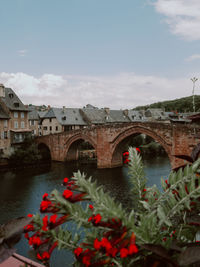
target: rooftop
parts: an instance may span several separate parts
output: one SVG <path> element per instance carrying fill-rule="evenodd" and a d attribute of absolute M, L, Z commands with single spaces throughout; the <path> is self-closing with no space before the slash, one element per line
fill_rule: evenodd
<path fill-rule="evenodd" d="M 17 111 L 28 111 L 28 110 L 15 93 L 11 88 L 5 88 L 5 97 L 1 97 L 1 99 L 10 110 Z"/>
<path fill-rule="evenodd" d="M 47 111 L 43 118 L 56 118 L 61 125 L 87 125 L 85 121 L 83 119 L 78 108 L 52 108 Z"/>

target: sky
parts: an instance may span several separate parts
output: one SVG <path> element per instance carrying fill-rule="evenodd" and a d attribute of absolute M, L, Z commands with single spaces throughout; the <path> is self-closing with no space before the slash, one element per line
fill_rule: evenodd
<path fill-rule="evenodd" d="M 32 104 L 39 105 L 43 104 L 58 107 L 82 107 L 89 103 L 98 107 L 109 107 L 113 109 L 124 109 L 166 100 L 189 96 L 192 94 L 192 77 L 199 78 L 195 85 L 195 94 L 200 94 L 200 4 L 200 0 L 0 0 L 0 82 L 14 90 L 25 104 Z"/>

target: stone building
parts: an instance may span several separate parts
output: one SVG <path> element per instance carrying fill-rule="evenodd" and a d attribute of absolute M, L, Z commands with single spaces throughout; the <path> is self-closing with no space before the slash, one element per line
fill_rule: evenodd
<path fill-rule="evenodd" d="M 28 106 L 29 113 L 28 114 L 29 126 L 30 130 L 31 128 L 32 136 L 39 136 L 40 125 L 39 124 L 40 120 L 39 113 L 35 107 L 33 106 Z"/>
<path fill-rule="evenodd" d="M 0 84 L 0 96 L 1 116 L 0 114 L 1 120 L 0 118 L 1 124 L 0 128 L 1 134 L 1 148 L 0 146 L 1 151 L 3 151 L 4 156 L 8 156 L 12 151 L 12 148 L 17 144 L 23 142 L 26 136 L 30 134 L 31 130 L 29 129 L 28 118 L 28 110 L 15 93 L 11 88 L 7 88 L 2 84 Z"/>
<path fill-rule="evenodd" d="M 163 109 L 155 108 L 151 108 L 147 109 L 144 113 L 144 114 L 148 121 L 155 121 L 155 120 L 159 121 L 166 120 L 166 117 Z"/>
<path fill-rule="evenodd" d="M 83 128 L 87 126 L 87 124 L 83 119 L 78 108 L 68 108 L 65 107 L 61 108 L 50 108 L 44 116 L 43 115 L 42 122 L 42 135 L 54 134 L 57 133 L 66 131 L 79 129 Z"/>
<path fill-rule="evenodd" d="M 147 119 L 145 115 L 145 111 L 143 110 L 128 110 L 127 113 L 128 111 L 128 116 L 131 121 L 147 121 Z"/>
<path fill-rule="evenodd" d="M 128 117 L 128 112 L 125 110 L 111 110 L 108 108 L 103 108 L 99 109 L 97 108 L 93 109 L 89 108 L 84 108 L 79 110 L 83 118 L 87 123 L 87 124 L 91 126 L 98 125 L 113 123 L 119 123 L 130 122 L 130 120 Z"/>
<path fill-rule="evenodd" d="M 10 138 L 9 125 L 9 121 L 10 117 L 9 117 L 8 113 L 6 113 L 3 109 L 1 105 L 0 106 L 0 158 L 9 153 L 8 149 L 10 148 Z"/>

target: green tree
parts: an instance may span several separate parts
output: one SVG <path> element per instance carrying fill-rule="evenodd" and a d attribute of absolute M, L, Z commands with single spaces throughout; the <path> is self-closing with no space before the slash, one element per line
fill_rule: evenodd
<path fill-rule="evenodd" d="M 34 143 L 32 138 L 26 138 L 23 143 L 18 146 L 11 155 L 8 160 L 9 164 L 12 165 L 16 166 L 33 164 L 37 163 L 41 160 L 41 156 L 40 152 L 39 152 L 36 144 Z"/>

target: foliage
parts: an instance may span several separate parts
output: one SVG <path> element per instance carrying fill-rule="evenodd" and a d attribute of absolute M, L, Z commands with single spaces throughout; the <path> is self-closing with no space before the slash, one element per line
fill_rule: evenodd
<path fill-rule="evenodd" d="M 154 103 L 149 105 L 143 106 L 139 106 L 133 109 L 136 110 L 145 110 L 149 108 L 160 108 L 165 109 L 166 113 L 168 111 L 189 112 L 193 112 L 192 96 L 188 96 L 190 97 L 186 97 L 178 99 L 166 101 Z M 195 95 L 195 101 L 196 111 L 200 111 L 200 97 L 199 95 Z"/>
<path fill-rule="evenodd" d="M 41 156 L 36 145 L 31 138 L 26 138 L 23 143 L 16 147 L 14 151 L 10 156 L 8 160 L 9 164 L 12 165 L 16 166 L 19 165 L 34 164 L 39 162 L 41 158 Z"/>
<path fill-rule="evenodd" d="M 87 179 L 85 175 L 79 172 L 75 173 L 71 179 L 65 178 L 63 184 L 67 188 L 61 193 L 55 190 L 49 195 L 45 193 L 39 209 L 43 213 L 53 213 L 49 218 L 46 214 L 42 219 L 39 214 L 33 216 L 32 222 L 25 227 L 26 232 L 25 236 L 36 251 L 38 259 L 47 264 L 54 248 L 63 249 L 67 249 L 73 251 L 76 259 L 74 266 L 194 266 L 200 263 L 200 247 L 197 241 L 197 234 L 200 229 L 200 217 L 198 213 L 200 209 L 200 183 L 199 178 L 196 174 L 200 165 L 200 160 L 195 161 L 191 166 L 187 165 L 184 169 L 179 169 L 179 171 L 170 173 L 168 180 L 161 179 L 162 189 L 161 193 L 155 185 L 147 189 L 145 176 L 140 156 L 135 149 L 129 148 L 129 173 L 132 186 L 132 191 L 134 198 L 133 209 L 129 211 L 103 191 L 102 187 L 97 187 L 96 182 L 92 182 L 92 178 Z M 65 227 L 61 229 L 60 225 L 68 222 L 71 220 L 85 233 L 83 241 L 78 234 L 72 235 L 70 231 Z M 30 232 L 35 232 L 31 235 L 30 236 Z M 80 202 L 84 204 L 80 206 Z"/>
<path fill-rule="evenodd" d="M 128 150 L 128 147 L 132 146 L 135 147 L 140 147 L 141 149 L 141 153 L 143 154 L 152 156 L 153 155 L 159 155 L 164 154 L 166 153 L 164 149 L 159 143 L 155 142 L 155 140 L 151 137 L 147 135 L 140 134 L 138 135 L 133 137 L 129 139 L 126 146 L 125 145 L 125 150 Z"/>

